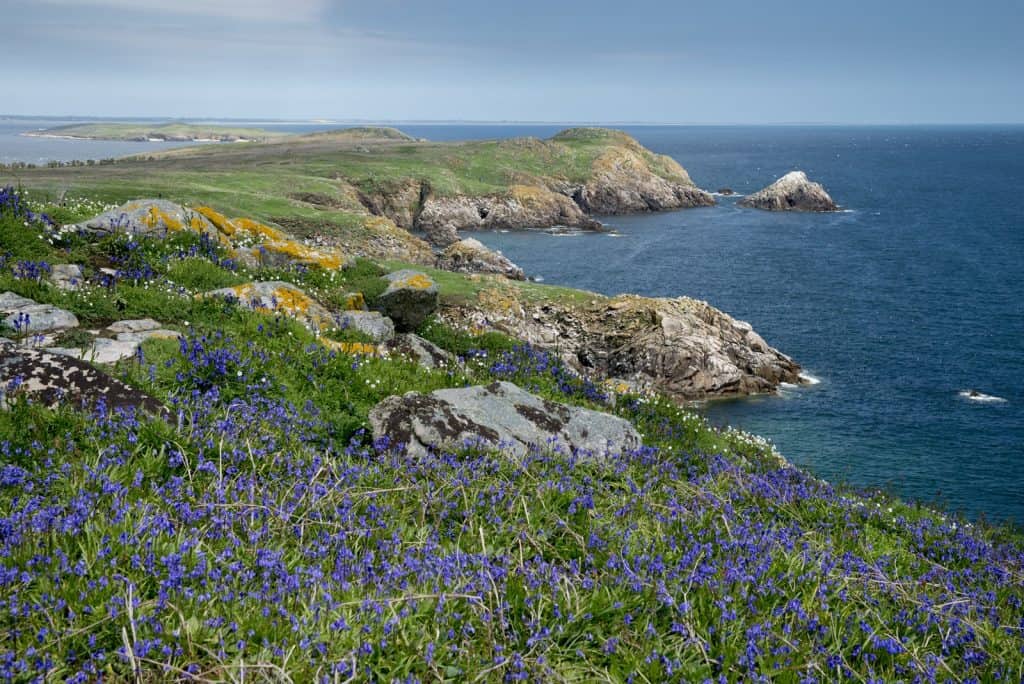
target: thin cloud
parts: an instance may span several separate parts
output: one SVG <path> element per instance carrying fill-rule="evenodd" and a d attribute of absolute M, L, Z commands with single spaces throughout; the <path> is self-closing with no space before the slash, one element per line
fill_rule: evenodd
<path fill-rule="evenodd" d="M 301 23 L 317 20 L 326 13 L 330 5 L 330 0 L 291 0 L 284 2 L 277 0 L 44 0 L 46 4 L 79 7 L 91 7 L 101 9 L 113 9 L 138 13 L 155 13 L 167 15 L 229 19 L 240 21 Z"/>

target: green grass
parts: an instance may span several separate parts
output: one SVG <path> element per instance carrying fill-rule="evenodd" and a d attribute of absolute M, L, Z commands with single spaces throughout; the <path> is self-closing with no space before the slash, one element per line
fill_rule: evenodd
<path fill-rule="evenodd" d="M 195 139 L 219 139 L 231 136 L 251 140 L 267 140 L 289 135 L 257 128 L 224 126 L 176 122 L 145 124 L 104 122 L 98 123 L 74 124 L 50 128 L 38 132 L 38 134 L 105 140 L 144 140 L 155 138 L 185 137 Z"/>

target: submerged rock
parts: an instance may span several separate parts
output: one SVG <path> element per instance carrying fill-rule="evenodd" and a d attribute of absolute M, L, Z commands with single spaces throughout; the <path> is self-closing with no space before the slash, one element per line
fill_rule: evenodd
<path fill-rule="evenodd" d="M 825 212 L 838 210 L 838 206 L 820 184 L 810 181 L 803 171 L 793 171 L 785 175 L 767 187 L 742 199 L 737 203 L 741 206 L 772 211 L 792 211 Z"/>
<path fill-rule="evenodd" d="M 463 273 L 488 273 L 500 275 L 516 280 L 526 280 L 523 270 L 499 252 L 491 250 L 474 238 L 467 238 L 453 244 L 446 249 L 438 258 L 437 267 L 444 270 Z"/>
<path fill-rule="evenodd" d="M 369 418 L 375 439 L 386 436 L 395 444 L 403 443 L 410 454 L 422 455 L 431 447 L 458 446 L 466 442 L 483 442 L 517 456 L 525 456 L 531 446 L 543 448 L 551 446 L 583 452 L 599 459 L 604 455 L 638 448 L 642 443 L 640 435 L 628 421 L 608 414 L 545 400 L 507 382 L 496 382 L 489 385 L 440 390 L 427 394 L 413 392 L 385 399 L 370 411 Z"/>
<path fill-rule="evenodd" d="M 32 399 L 53 407 L 70 402 L 77 405 L 93 406 L 102 401 L 108 408 L 135 408 L 154 414 L 164 415 L 167 411 L 157 399 L 106 374 L 82 360 L 42 350 L 21 348 L 8 341 L 0 339 L 0 407 L 6 407 L 15 395 L 24 393 Z"/>
<path fill-rule="evenodd" d="M 383 313 L 394 321 L 396 328 L 401 332 L 408 332 L 416 329 L 438 308 L 439 300 L 438 288 L 432 279 L 423 272 L 410 270 L 402 270 L 382 276 L 390 282 L 387 288 L 377 299 L 377 304 Z"/>

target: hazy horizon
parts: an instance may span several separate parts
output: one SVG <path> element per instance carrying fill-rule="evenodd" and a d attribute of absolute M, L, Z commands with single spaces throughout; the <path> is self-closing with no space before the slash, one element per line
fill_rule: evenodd
<path fill-rule="evenodd" d="M 52 116 L 201 119 L 551 123 L 573 122 L 702 125 L 813 125 L 1007 124 L 1021 121 L 1024 99 L 1018 67 L 1024 62 L 1024 6 L 1007 0 L 973 3 L 871 0 L 851 6 L 795 0 L 783 6 L 740 0 L 728 6 L 636 0 L 631 3 L 526 0 L 513 6 L 446 0 L 425 7 L 389 0 L 295 0 L 284 5 L 273 0 L 0 0 L 6 21 L 17 28 L 0 47 L 6 68 L 0 78 L 10 115 L 50 116 L 39 112 L 77 112 Z"/>

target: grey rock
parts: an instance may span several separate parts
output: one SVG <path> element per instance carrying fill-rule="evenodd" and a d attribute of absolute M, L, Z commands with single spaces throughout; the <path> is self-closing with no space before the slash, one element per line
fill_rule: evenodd
<path fill-rule="evenodd" d="M 456 358 L 450 353 L 427 340 L 417 335 L 410 333 L 405 333 L 397 336 L 385 344 L 385 350 L 391 355 L 397 354 L 415 361 L 424 367 L 432 369 L 456 364 Z"/>
<path fill-rule="evenodd" d="M 363 311 L 353 310 L 351 311 L 343 311 L 336 315 L 337 327 L 355 330 L 365 334 L 372 338 L 376 342 L 385 342 L 392 339 L 395 334 L 395 324 L 391 319 L 376 311 Z"/>
<path fill-rule="evenodd" d="M 457 446 L 464 443 L 482 441 L 517 457 L 527 454 L 531 446 L 543 448 L 555 446 L 600 459 L 607 454 L 635 449 L 642 444 L 641 436 L 630 423 L 616 416 L 545 400 L 507 382 L 496 382 L 489 385 L 440 390 L 427 394 L 413 392 L 385 399 L 370 411 L 369 418 L 375 438 L 387 436 L 395 443 L 404 443 L 409 454 L 422 455 L 431 447 Z"/>
<path fill-rule="evenodd" d="M 468 238 L 450 245 L 438 258 L 437 267 L 444 270 L 463 273 L 478 273 L 497 274 L 516 280 L 525 280 L 525 275 L 522 269 L 500 253 L 489 249 L 479 241 L 472 238 Z"/>
<path fill-rule="evenodd" d="M 80 289 L 84 283 L 84 274 L 81 266 L 74 264 L 56 264 L 51 267 L 49 279 L 59 289 L 71 291 Z"/>
<path fill-rule="evenodd" d="M 117 321 L 106 328 L 111 333 L 131 333 L 159 329 L 162 325 L 157 321 L 150 318 L 144 319 L 136 319 Z"/>
<path fill-rule="evenodd" d="M 102 235 L 119 233 L 155 237 L 161 237 L 185 230 L 204 233 L 215 239 L 219 239 L 219 233 L 215 226 L 205 217 L 176 203 L 160 199 L 141 199 L 132 201 L 78 224 L 75 227 L 86 232 Z"/>
<path fill-rule="evenodd" d="M 69 403 L 92 406 L 101 401 L 109 408 L 136 408 L 152 414 L 167 415 L 166 409 L 157 399 L 106 374 L 82 360 L 37 349 L 23 349 L 8 341 L 0 340 L 0 406 L 8 406 L 14 394 L 24 393 L 34 400 L 52 406 Z"/>
<path fill-rule="evenodd" d="M 11 292 L 0 293 L 0 314 L 6 314 L 3 320 L 5 326 L 24 334 L 35 334 L 76 328 L 79 324 L 77 317 L 70 312 L 55 306 L 47 304 L 40 304 Z"/>
<path fill-rule="evenodd" d="M 445 248 L 459 241 L 458 231 L 455 224 L 451 222 L 439 223 L 435 222 L 422 224 L 421 227 L 424 231 L 428 242 L 432 245 L 439 248 Z"/>
<path fill-rule="evenodd" d="M 413 331 L 421 325 L 425 319 L 437 310 L 439 303 L 438 288 L 432 279 L 424 273 L 411 270 L 401 270 L 383 276 L 389 283 L 387 290 L 377 298 L 377 304 L 383 313 L 394 321 L 397 330 L 401 332 Z"/>
<path fill-rule="evenodd" d="M 794 211 L 821 212 L 836 211 L 839 207 L 820 184 L 810 181 L 803 171 L 793 171 L 780 178 L 769 186 L 740 200 L 737 204 L 741 206 L 772 211 Z"/>

